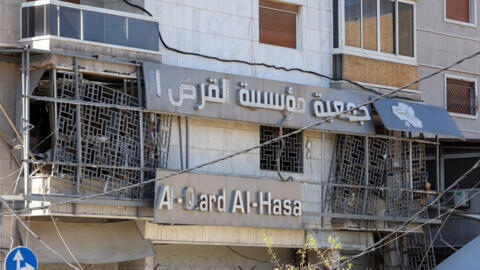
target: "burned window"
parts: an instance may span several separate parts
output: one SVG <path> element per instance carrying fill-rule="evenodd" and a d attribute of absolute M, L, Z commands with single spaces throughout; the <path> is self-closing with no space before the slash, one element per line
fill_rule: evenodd
<path fill-rule="evenodd" d="M 477 106 L 476 101 L 476 93 L 475 89 L 476 87 L 474 81 L 470 81 L 451 78 L 446 78 L 446 95 L 447 111 L 454 113 L 469 115 L 476 115 Z"/>
<path fill-rule="evenodd" d="M 260 169 L 265 170 L 277 170 L 277 155 L 280 155 L 280 171 L 299 173 L 303 173 L 303 134 L 300 132 L 284 139 L 283 151 L 280 152 L 282 145 L 281 140 L 261 147 L 260 152 Z M 260 144 L 278 137 L 280 133 L 280 127 L 262 126 L 260 128 Z M 287 134 L 295 131 L 295 129 L 283 128 L 283 134 Z"/>

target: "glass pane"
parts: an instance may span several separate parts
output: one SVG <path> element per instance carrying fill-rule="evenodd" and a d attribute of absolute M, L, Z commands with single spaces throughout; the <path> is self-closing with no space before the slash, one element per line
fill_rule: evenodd
<path fill-rule="evenodd" d="M 60 36 L 70 38 L 81 39 L 80 10 L 67 7 L 60 7 Z"/>
<path fill-rule="evenodd" d="M 96 12 L 88 11 L 84 10 L 83 13 L 84 36 L 84 40 L 105 43 L 105 18 L 104 14 Z"/>
<path fill-rule="evenodd" d="M 111 44 L 126 46 L 128 45 L 127 38 L 128 35 L 127 30 L 127 19 L 124 17 L 113 15 L 105 14 L 105 42 Z"/>
<path fill-rule="evenodd" d="M 338 0 L 334 0 L 333 3 L 333 46 L 334 48 L 338 48 L 339 46 L 339 24 L 338 19 L 339 21 L 338 14 L 339 13 L 338 6 Z"/>
<path fill-rule="evenodd" d="M 398 27 L 399 35 L 398 39 L 399 43 L 399 55 L 414 57 L 414 31 L 413 27 L 414 19 L 413 5 L 401 2 L 398 2 Z"/>
<path fill-rule="evenodd" d="M 47 34 L 55 36 L 59 35 L 58 34 L 58 15 L 57 6 L 55 5 L 48 5 L 47 12 Z"/>
<path fill-rule="evenodd" d="M 158 30 L 155 22 L 129 18 L 128 22 L 129 42 L 129 46 L 132 47 L 150 50 L 158 51 Z"/>
<path fill-rule="evenodd" d="M 361 7 L 360 0 L 345 0 L 345 44 L 348 46 L 361 47 Z"/>
<path fill-rule="evenodd" d="M 362 8 L 363 30 L 363 48 L 371 50 L 377 50 L 377 0 L 363 0 Z"/>
<path fill-rule="evenodd" d="M 34 9 L 34 36 L 41 36 L 45 35 L 45 6 L 35 6 Z"/>
<path fill-rule="evenodd" d="M 29 36 L 29 26 L 30 28 L 29 19 L 29 11 L 31 7 L 26 7 L 22 8 L 22 38 L 28 38 Z"/>
<path fill-rule="evenodd" d="M 396 44 L 395 37 L 395 2 L 388 0 L 380 0 L 380 41 L 381 51 L 387 53 L 395 53 L 395 48 Z"/>

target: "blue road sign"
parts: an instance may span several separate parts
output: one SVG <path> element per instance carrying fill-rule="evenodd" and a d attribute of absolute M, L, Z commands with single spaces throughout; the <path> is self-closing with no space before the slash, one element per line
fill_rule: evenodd
<path fill-rule="evenodd" d="M 5 270 L 37 270 L 37 266 L 38 266 L 36 257 L 34 253 L 29 249 L 21 246 L 13 249 L 9 252 L 6 258 L 5 263 Z"/>

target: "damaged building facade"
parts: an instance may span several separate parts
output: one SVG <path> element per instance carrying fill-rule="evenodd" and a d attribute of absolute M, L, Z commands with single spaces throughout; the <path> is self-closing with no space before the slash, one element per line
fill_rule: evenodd
<path fill-rule="evenodd" d="M 37 255 L 41 269 L 70 269 L 65 261 L 78 268 L 101 269 L 273 269 L 264 238 L 270 239 L 281 263 L 298 263 L 297 249 L 305 246 L 305 237 L 311 234 L 320 250 L 329 248 L 328 236 L 338 236 L 342 247 L 341 256 L 353 256 L 367 250 L 382 239 L 385 243 L 353 261 L 353 269 L 433 269 L 436 255 L 429 247 L 432 237 L 431 227 L 425 223 L 440 224 L 437 210 L 416 215 L 437 193 L 441 177 L 428 171 L 433 162 L 436 171 L 439 167 L 439 137 L 464 138 L 446 109 L 421 103 L 422 91 L 416 84 L 398 93 L 395 98 L 382 98 L 369 103 L 375 96 L 418 79 L 415 27 L 416 1 L 314 1 L 296 0 L 274 1 L 124 1 L 44 0 L 23 2 L 4 0 L 0 5 L 3 23 L 9 27 L 0 29 L 1 57 L 1 86 L 0 149 L 2 174 L 1 191 L 6 202 L 1 219 L 1 249 L 6 254 L 13 247 L 21 245 L 31 248 Z M 329 80 L 309 73 L 248 64 L 254 62 L 283 67 L 310 70 L 333 77 Z M 53 254 L 11 214 L 11 207 L 31 230 L 61 255 Z M 368 90 L 351 85 L 346 80 L 372 88 Z M 293 132 L 291 136 L 266 144 L 270 140 Z M 329 118 L 345 110 L 351 110 L 334 119 Z M 227 62 L 220 59 L 237 59 L 244 62 Z"/>

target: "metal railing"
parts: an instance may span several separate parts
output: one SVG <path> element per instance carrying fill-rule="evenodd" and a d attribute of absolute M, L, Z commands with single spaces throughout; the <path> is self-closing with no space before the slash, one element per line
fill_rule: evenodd
<path fill-rule="evenodd" d="M 159 51 L 158 22 L 154 19 L 147 16 L 113 10 L 82 5 L 78 5 L 54 0 L 39 1 L 23 3 L 21 7 L 21 38 L 26 39 L 45 36 L 99 43 L 132 48 L 154 51 Z"/>

